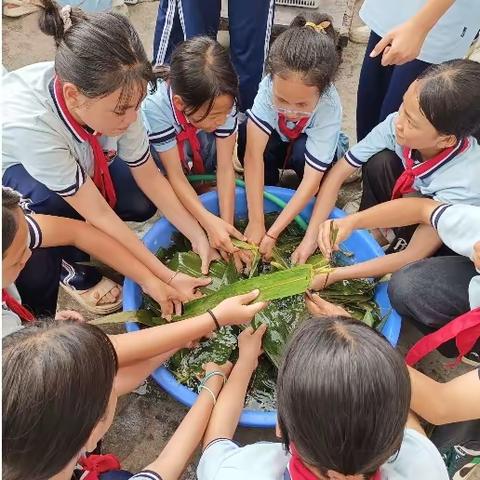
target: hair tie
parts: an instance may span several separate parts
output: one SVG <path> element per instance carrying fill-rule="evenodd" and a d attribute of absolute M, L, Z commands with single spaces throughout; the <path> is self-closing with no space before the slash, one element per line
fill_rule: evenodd
<path fill-rule="evenodd" d="M 72 26 L 71 13 L 72 9 L 71 5 L 67 5 L 63 7 L 62 7 L 60 11 L 60 15 L 64 25 L 64 33 Z"/>
<path fill-rule="evenodd" d="M 316 24 L 313 22 L 306 22 L 304 26 L 312 28 L 314 30 L 319 33 L 322 33 L 327 34 L 326 29 L 331 26 L 331 22 L 326 20 L 318 24 Z"/>

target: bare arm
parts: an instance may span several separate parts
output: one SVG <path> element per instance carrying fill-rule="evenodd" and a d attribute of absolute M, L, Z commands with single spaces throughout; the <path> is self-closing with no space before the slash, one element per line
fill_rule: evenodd
<path fill-rule="evenodd" d="M 375 277 L 381 277 L 386 274 L 394 272 L 406 265 L 413 262 L 430 256 L 440 247 L 442 243 L 434 229 L 428 225 L 420 225 L 416 230 L 409 244 L 405 250 L 349 266 L 337 268 L 328 275 L 328 283 L 326 286 L 326 277 L 323 275 L 317 275 L 312 282 L 312 289 L 321 289 L 328 285 L 342 280 Z"/>
<path fill-rule="evenodd" d="M 244 162 L 246 190 L 249 222 L 245 234 L 249 241 L 258 245 L 264 236 L 265 230 L 263 203 L 264 173 L 264 163 L 263 156 L 269 137 L 250 120 L 248 120 L 247 127 L 247 143 Z"/>
<path fill-rule="evenodd" d="M 445 383 L 437 382 L 429 377 L 414 369 L 409 367 L 409 371 L 412 384 L 412 392 L 411 407 L 413 411 L 430 423 L 437 425 L 441 425 L 456 422 L 471 420 L 480 418 L 480 380 L 478 370 L 474 370 L 467 373 Z"/>
<path fill-rule="evenodd" d="M 235 200 L 235 173 L 232 160 L 237 135 L 233 134 L 228 137 L 216 139 L 217 161 L 217 186 L 219 197 L 220 218 L 233 225 L 234 220 Z"/>

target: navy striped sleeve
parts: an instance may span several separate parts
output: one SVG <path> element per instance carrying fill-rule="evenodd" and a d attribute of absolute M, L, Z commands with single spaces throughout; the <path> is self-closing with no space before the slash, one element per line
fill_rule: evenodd
<path fill-rule="evenodd" d="M 353 167 L 355 168 L 359 168 L 364 164 L 352 154 L 351 150 L 350 150 L 346 152 L 344 156 L 346 161 Z"/>
<path fill-rule="evenodd" d="M 230 136 L 236 132 L 238 128 L 238 122 L 236 118 L 235 120 L 234 125 L 231 129 L 225 128 L 219 128 L 215 130 L 215 136 L 219 138 L 226 138 Z"/>
<path fill-rule="evenodd" d="M 75 179 L 75 183 L 63 189 L 59 190 L 51 190 L 63 197 L 67 197 L 75 195 L 83 184 L 87 181 L 87 175 L 81 166 L 77 163 Z"/>
<path fill-rule="evenodd" d="M 143 154 L 139 159 L 132 161 L 125 162 L 127 163 L 129 167 L 133 168 L 138 167 L 146 163 L 148 160 L 150 156 L 150 149 L 149 145 Z"/>
<path fill-rule="evenodd" d="M 29 249 L 33 250 L 40 247 L 42 243 L 42 233 L 40 228 L 33 216 L 29 215 L 25 215 L 25 219 L 26 219 L 29 232 L 30 241 L 29 242 Z"/>
<path fill-rule="evenodd" d="M 435 208 L 430 217 L 430 222 L 434 229 L 438 231 L 438 223 L 440 219 L 440 218 L 443 214 L 451 205 L 447 204 L 442 204 Z"/>
<path fill-rule="evenodd" d="M 168 128 L 158 132 L 150 132 L 148 135 L 149 141 L 152 143 L 164 143 L 170 141 L 176 137 L 176 132 L 175 128 L 172 126 Z"/>
<path fill-rule="evenodd" d="M 149 470 L 145 470 L 143 471 L 138 473 L 131 477 L 130 476 L 130 480 L 162 480 L 162 477 L 157 473 L 153 471 Z"/>
<path fill-rule="evenodd" d="M 246 114 L 263 132 L 270 136 L 274 129 L 272 126 L 265 121 L 256 116 L 250 109 L 246 111 Z"/>
<path fill-rule="evenodd" d="M 321 161 L 312 155 L 306 150 L 305 151 L 305 160 L 306 164 L 307 164 L 316 170 L 321 172 L 325 172 L 329 167 L 331 165 Z"/>

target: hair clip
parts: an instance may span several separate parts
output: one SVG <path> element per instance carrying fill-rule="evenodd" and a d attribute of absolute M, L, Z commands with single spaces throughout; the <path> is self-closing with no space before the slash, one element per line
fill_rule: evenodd
<path fill-rule="evenodd" d="M 304 26 L 312 28 L 314 30 L 319 33 L 327 33 L 326 30 L 330 25 L 331 27 L 331 22 L 326 20 L 318 24 L 316 24 L 313 22 L 306 22 Z"/>
<path fill-rule="evenodd" d="M 71 13 L 72 9 L 71 5 L 65 5 L 65 6 L 61 8 L 60 13 L 61 18 L 64 25 L 64 32 L 65 32 L 72 26 Z"/>

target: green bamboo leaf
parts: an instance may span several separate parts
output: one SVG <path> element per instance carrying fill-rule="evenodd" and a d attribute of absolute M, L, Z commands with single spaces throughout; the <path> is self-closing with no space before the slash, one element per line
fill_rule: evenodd
<path fill-rule="evenodd" d="M 127 311 L 119 312 L 112 314 L 96 319 L 87 322 L 94 325 L 121 324 L 128 322 L 135 322 L 140 323 L 147 326 L 155 326 L 163 324 L 165 321 L 162 319 L 154 316 L 152 312 L 147 310 L 139 310 L 135 311 Z"/>

